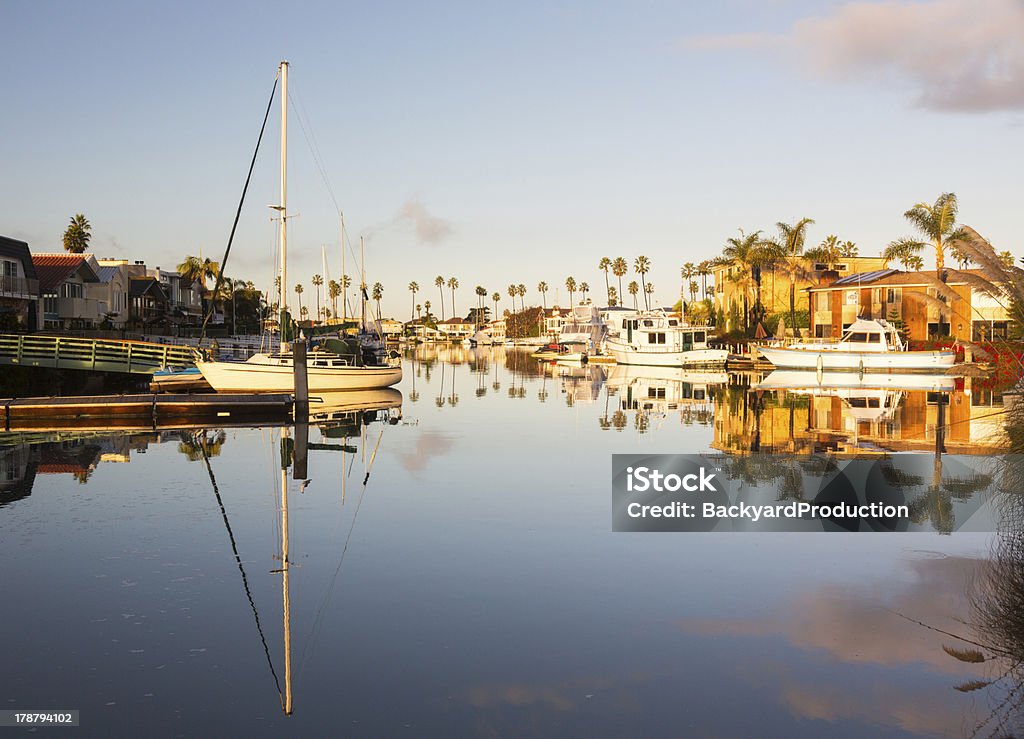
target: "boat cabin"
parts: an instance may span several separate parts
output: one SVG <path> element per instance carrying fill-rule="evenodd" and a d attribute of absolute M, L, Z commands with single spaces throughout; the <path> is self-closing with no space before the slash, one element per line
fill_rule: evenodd
<path fill-rule="evenodd" d="M 904 345 L 896 329 L 886 321 L 878 320 L 856 320 L 838 342 L 843 350 L 863 352 L 887 352 L 904 350 Z"/>

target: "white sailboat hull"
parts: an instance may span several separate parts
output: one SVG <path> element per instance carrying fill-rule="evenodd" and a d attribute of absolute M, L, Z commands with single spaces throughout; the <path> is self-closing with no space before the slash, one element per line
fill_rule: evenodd
<path fill-rule="evenodd" d="M 776 367 L 815 370 L 819 368 L 826 369 L 855 369 L 916 370 L 943 369 L 953 366 L 955 359 L 954 352 L 938 351 L 908 351 L 866 352 L 802 348 L 779 348 L 757 347 L 762 355 Z"/>
<path fill-rule="evenodd" d="M 205 379 L 217 392 L 262 393 L 290 393 L 294 391 L 294 374 L 291 360 L 272 360 L 267 362 L 197 362 L 197 366 Z M 380 366 L 365 367 L 355 366 L 321 368 L 307 366 L 308 387 L 310 395 L 335 391 L 375 389 L 390 387 L 402 380 L 402 367 Z"/>

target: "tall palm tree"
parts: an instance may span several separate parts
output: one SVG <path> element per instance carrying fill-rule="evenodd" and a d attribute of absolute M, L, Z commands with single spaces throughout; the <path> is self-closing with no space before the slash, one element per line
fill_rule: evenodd
<path fill-rule="evenodd" d="M 574 293 L 576 289 L 577 285 L 575 279 L 571 276 L 566 278 L 565 284 L 570 296 L 569 300 L 569 304 L 570 308 L 574 305 Z"/>
<path fill-rule="evenodd" d="M 840 245 L 840 255 L 844 258 L 856 257 L 858 254 L 858 247 L 854 242 L 847 240 Z"/>
<path fill-rule="evenodd" d="M 729 278 L 739 286 L 743 297 L 743 329 L 748 332 L 750 311 L 749 304 L 749 296 L 752 290 L 757 290 L 755 305 L 760 305 L 759 280 L 755 278 L 755 271 L 759 266 L 763 258 L 760 252 L 766 247 L 759 230 L 747 235 L 741 228 L 739 237 L 732 237 L 728 239 L 722 253 L 723 257 L 736 265 L 737 269 Z"/>
<path fill-rule="evenodd" d="M 431 302 L 428 300 L 424 302 L 425 318 L 428 319 L 431 317 Z"/>
<path fill-rule="evenodd" d="M 494 304 L 494 320 L 498 320 L 498 303 L 501 298 L 500 292 L 494 291 L 491 296 L 491 299 Z"/>
<path fill-rule="evenodd" d="M 542 281 L 537 285 L 538 292 L 540 292 L 542 296 L 542 305 L 545 312 L 546 312 L 546 293 L 549 289 L 547 283 Z"/>
<path fill-rule="evenodd" d="M 347 318 L 347 291 L 352 285 L 352 280 L 350 276 L 346 275 L 342 275 L 341 281 L 342 295 L 341 294 L 342 302 L 342 314 L 343 318 Z"/>
<path fill-rule="evenodd" d="M 478 298 L 478 308 L 477 312 L 476 323 L 479 327 L 483 322 L 483 315 L 484 303 L 487 297 L 487 290 L 482 286 L 478 285 L 475 289 L 475 293 Z"/>
<path fill-rule="evenodd" d="M 440 304 L 441 308 L 441 316 L 442 322 L 444 318 L 443 288 L 445 284 L 444 278 L 439 274 L 434 281 L 435 286 L 439 289 L 439 292 L 441 300 Z"/>
<path fill-rule="evenodd" d="M 517 294 L 517 290 L 516 285 L 512 284 L 508 284 L 507 293 L 512 300 L 512 312 L 515 313 L 515 297 Z"/>
<path fill-rule="evenodd" d="M 943 280 L 945 252 L 948 246 L 956 259 L 963 261 L 964 254 L 957 248 L 957 242 L 964 241 L 967 237 L 967 232 L 956 223 L 958 207 L 957 199 L 955 193 L 942 193 L 931 206 L 923 201 L 904 213 L 905 218 L 929 241 L 924 241 L 908 237 L 890 243 L 883 253 L 886 258 L 903 261 L 904 257 L 917 255 L 929 244 L 935 249 L 936 272 L 939 279 Z"/>
<path fill-rule="evenodd" d="M 527 293 L 527 289 L 524 283 L 519 283 L 516 289 L 517 293 L 520 297 L 522 309 L 525 311 L 525 296 Z"/>
<path fill-rule="evenodd" d="M 610 301 L 609 294 L 609 281 L 608 274 L 612 264 L 610 257 L 602 257 L 598 265 L 599 269 L 603 271 L 606 284 L 606 301 Z"/>
<path fill-rule="evenodd" d="M 702 294 L 706 295 L 708 290 L 707 285 L 707 278 L 711 273 L 711 269 L 712 265 L 710 260 L 702 260 L 697 267 L 697 275 L 701 277 L 702 281 Z"/>
<path fill-rule="evenodd" d="M 691 280 L 688 286 L 690 294 L 691 299 L 691 303 L 695 303 L 697 299 L 697 295 L 700 287 L 696 280 Z"/>
<path fill-rule="evenodd" d="M 579 290 L 583 297 L 582 299 L 585 303 L 586 299 L 586 296 L 590 289 L 588 283 L 584 281 L 579 284 Z"/>
<path fill-rule="evenodd" d="M 408 288 L 412 294 L 413 301 L 413 305 L 415 308 L 415 297 L 420 288 L 417 282 L 413 281 L 409 283 Z M 411 314 L 411 321 L 413 317 Z"/>
<path fill-rule="evenodd" d="M 377 318 L 379 322 L 381 319 L 381 309 L 380 302 L 383 296 L 383 285 L 379 282 L 375 282 L 372 288 L 372 299 L 377 303 Z"/>
<path fill-rule="evenodd" d="M 453 316 L 454 318 L 456 315 L 455 291 L 459 286 L 459 282 L 457 278 L 453 276 L 454 277 L 449 278 L 446 285 L 450 288 L 452 297 L 451 304 Z"/>
<path fill-rule="evenodd" d="M 87 249 L 91 236 L 91 225 L 84 215 L 79 213 L 71 217 L 68 227 L 63 235 L 63 245 L 66 251 L 76 254 L 84 253 Z"/>
<path fill-rule="evenodd" d="M 304 291 L 303 284 L 299 283 L 295 285 L 294 290 L 298 297 L 300 315 L 302 315 L 302 304 L 301 297 Z"/>
<path fill-rule="evenodd" d="M 799 220 L 796 224 L 775 223 L 780 235 L 770 242 L 779 252 L 782 257 L 781 263 L 788 275 L 790 291 L 790 317 L 795 336 L 797 331 L 796 318 L 796 278 L 802 275 L 804 270 L 801 263 L 808 226 L 814 224 L 814 220 L 806 217 Z"/>
<path fill-rule="evenodd" d="M 639 284 L 635 281 L 631 281 L 628 286 L 629 293 L 633 296 L 634 304 L 634 310 L 638 310 L 637 295 L 640 289 Z"/>
<path fill-rule="evenodd" d="M 612 267 L 612 272 L 618 279 L 618 293 L 620 296 L 624 294 L 622 286 L 622 277 L 626 275 L 628 271 L 628 262 L 622 257 L 617 257 L 613 260 Z"/>
<path fill-rule="evenodd" d="M 650 303 L 653 299 L 653 295 L 654 289 L 653 283 L 647 283 L 644 287 L 645 298 L 645 302 L 648 306 L 649 310 Z"/>
<path fill-rule="evenodd" d="M 205 288 L 208 279 L 213 279 L 215 280 L 220 270 L 218 263 L 207 258 L 202 258 L 194 256 L 186 256 L 185 260 L 176 267 L 179 274 L 188 284 L 199 283 Z M 279 290 L 280 281 L 278 277 L 276 284 Z"/>
<path fill-rule="evenodd" d="M 608 303 L 609 307 L 618 306 L 618 293 L 616 288 L 613 286 L 608 289 Z"/>
<path fill-rule="evenodd" d="M 315 274 L 312 278 L 312 283 L 316 289 L 316 295 L 317 315 L 318 319 L 321 313 L 320 308 L 320 290 L 324 283 L 323 278 L 320 274 Z"/>
<path fill-rule="evenodd" d="M 341 296 L 342 291 L 341 284 L 336 280 L 331 279 L 328 283 L 328 296 L 332 304 L 332 312 L 336 318 L 338 314 L 337 305 L 337 298 Z"/>
<path fill-rule="evenodd" d="M 648 294 L 644 286 L 645 274 L 650 270 L 650 260 L 645 256 L 642 255 L 635 258 L 634 265 L 634 269 L 641 277 L 641 288 L 644 292 L 646 309 L 649 310 L 650 308 L 647 297 Z"/>

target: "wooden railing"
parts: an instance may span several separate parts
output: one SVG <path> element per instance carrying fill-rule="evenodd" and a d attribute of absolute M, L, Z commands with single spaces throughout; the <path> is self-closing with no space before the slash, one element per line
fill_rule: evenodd
<path fill-rule="evenodd" d="M 193 366 L 199 354 L 194 348 L 123 340 L 108 340 L 34 334 L 0 334 L 0 364 L 107 372 L 139 374 L 148 374 L 165 367 L 184 367 Z"/>

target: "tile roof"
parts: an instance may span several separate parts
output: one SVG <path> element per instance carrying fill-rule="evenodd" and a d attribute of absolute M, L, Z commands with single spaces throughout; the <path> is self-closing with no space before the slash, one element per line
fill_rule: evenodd
<path fill-rule="evenodd" d="M 40 293 L 52 293 L 63 283 L 84 266 L 87 270 L 86 281 L 97 281 L 97 277 L 87 262 L 91 255 L 85 254 L 32 254 L 32 260 L 40 285 Z"/>

